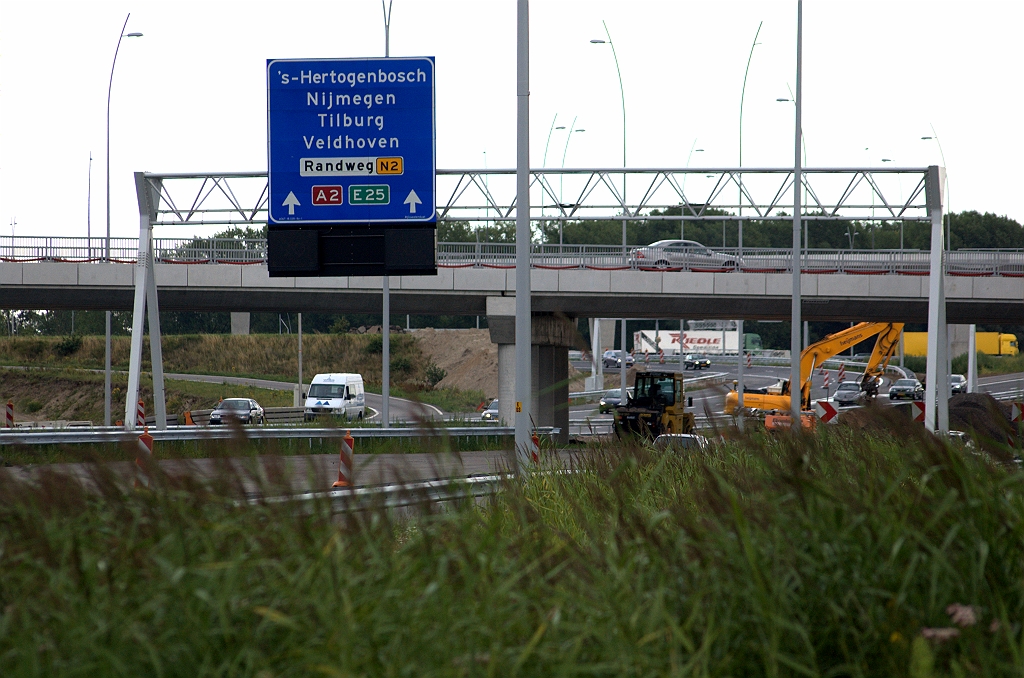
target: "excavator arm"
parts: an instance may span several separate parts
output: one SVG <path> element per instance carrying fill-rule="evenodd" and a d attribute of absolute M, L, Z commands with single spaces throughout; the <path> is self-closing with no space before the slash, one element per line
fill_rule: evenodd
<path fill-rule="evenodd" d="M 903 328 L 903 323 L 891 323 L 886 330 L 880 331 L 870 358 L 864 372 L 861 382 L 861 389 L 873 397 L 877 395 L 879 379 L 884 372 L 897 349 Z"/>
<path fill-rule="evenodd" d="M 802 409 L 810 409 L 810 393 L 813 371 L 830 358 L 875 335 L 879 335 L 863 378 L 862 385 L 870 382 L 876 391 L 875 380 L 884 370 L 896 347 L 903 327 L 903 323 L 871 323 L 865 322 L 833 334 L 807 347 L 801 354 L 800 370 L 801 380 L 801 397 Z M 790 394 L 789 383 L 783 388 L 783 394 Z"/>

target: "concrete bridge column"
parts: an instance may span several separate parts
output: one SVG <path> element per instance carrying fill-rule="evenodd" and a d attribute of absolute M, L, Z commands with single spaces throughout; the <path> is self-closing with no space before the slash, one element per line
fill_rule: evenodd
<path fill-rule="evenodd" d="M 561 443 L 568 443 L 569 412 L 568 405 L 568 350 L 578 342 L 575 318 L 558 315 L 533 314 L 532 319 L 532 380 L 533 384 L 531 410 L 534 424 L 539 427 L 553 426 L 561 430 L 556 440 Z M 492 342 L 498 344 L 499 416 L 506 422 L 513 422 L 515 411 L 514 384 L 515 297 L 488 297 L 487 302 L 488 325 Z"/>
<path fill-rule="evenodd" d="M 250 332 L 250 312 L 230 312 L 231 332 L 232 335 L 248 335 Z"/>

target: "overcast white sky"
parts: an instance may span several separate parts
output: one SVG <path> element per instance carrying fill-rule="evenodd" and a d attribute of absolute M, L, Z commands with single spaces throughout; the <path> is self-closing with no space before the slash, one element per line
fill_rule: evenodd
<path fill-rule="evenodd" d="M 382 57 L 384 34 L 380 0 L 257 2 L 202 1 L 54 2 L 4 0 L 0 12 L 0 233 L 26 235 L 86 235 L 88 162 L 92 152 L 92 232 L 104 233 L 105 112 L 111 58 L 127 12 L 132 14 L 126 30 L 145 34 L 122 42 L 114 82 L 111 116 L 111 204 L 114 235 L 137 235 L 138 223 L 132 171 L 177 172 L 266 170 L 266 58 Z M 743 153 L 744 166 L 787 166 L 793 162 L 793 105 L 776 101 L 795 85 L 795 0 L 750 2 L 632 0 L 628 2 L 537 0 L 531 3 L 531 162 L 540 167 L 553 116 L 587 131 L 572 136 L 565 164 L 570 167 L 621 166 L 622 122 L 618 83 L 610 49 L 588 41 L 604 37 L 601 21 L 606 20 L 618 53 L 626 97 L 629 166 L 682 167 L 693 144 L 706 150 L 692 161 L 704 167 L 737 165 L 739 99 L 748 53 L 759 22 L 763 23 L 747 82 Z M 804 7 L 804 126 L 809 166 L 878 166 L 885 157 L 904 167 L 942 164 L 937 144 L 919 138 L 938 132 L 949 170 L 951 209 L 989 211 L 1024 221 L 1024 57 L 1024 1 L 807 1 Z M 515 166 L 515 0 L 394 0 L 390 54 L 436 56 L 437 155 L 440 168 L 483 167 Z M 546 165 L 560 166 L 567 137 L 555 131 Z"/>

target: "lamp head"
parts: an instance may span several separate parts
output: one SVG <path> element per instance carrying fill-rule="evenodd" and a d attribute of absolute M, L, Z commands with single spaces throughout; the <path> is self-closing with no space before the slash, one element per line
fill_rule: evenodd
<path fill-rule="evenodd" d="M 592 39 L 591 38 L 590 43 L 595 44 L 605 44 L 606 41 L 602 39 Z"/>
<path fill-rule="evenodd" d="M 702 149 L 694 149 L 694 152 L 704 152 L 704 149 L 700 148 Z"/>
<path fill-rule="evenodd" d="M 776 101 L 779 102 L 787 102 L 792 101 L 788 98 L 777 98 Z"/>
<path fill-rule="evenodd" d="M 892 162 L 892 159 L 887 158 L 883 158 L 882 157 L 881 162 Z"/>
<path fill-rule="evenodd" d="M 566 129 L 566 126 L 556 126 L 555 129 L 560 130 Z"/>
<path fill-rule="evenodd" d="M 929 136 L 922 136 L 921 139 L 924 140 L 931 140 L 935 137 Z"/>
<path fill-rule="evenodd" d="M 577 132 L 583 132 L 587 131 L 583 128 L 578 128 L 573 131 Z"/>
<path fill-rule="evenodd" d="M 143 34 L 139 32 L 133 32 L 125 34 L 124 33 L 124 37 L 143 37 Z"/>

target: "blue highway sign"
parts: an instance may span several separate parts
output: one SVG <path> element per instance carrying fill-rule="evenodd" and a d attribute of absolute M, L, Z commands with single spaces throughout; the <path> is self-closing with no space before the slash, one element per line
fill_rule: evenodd
<path fill-rule="evenodd" d="M 432 222 L 436 219 L 435 172 L 434 57 L 363 59 L 275 60 L 267 61 L 268 109 L 269 225 L 342 224 L 397 222 Z"/>

